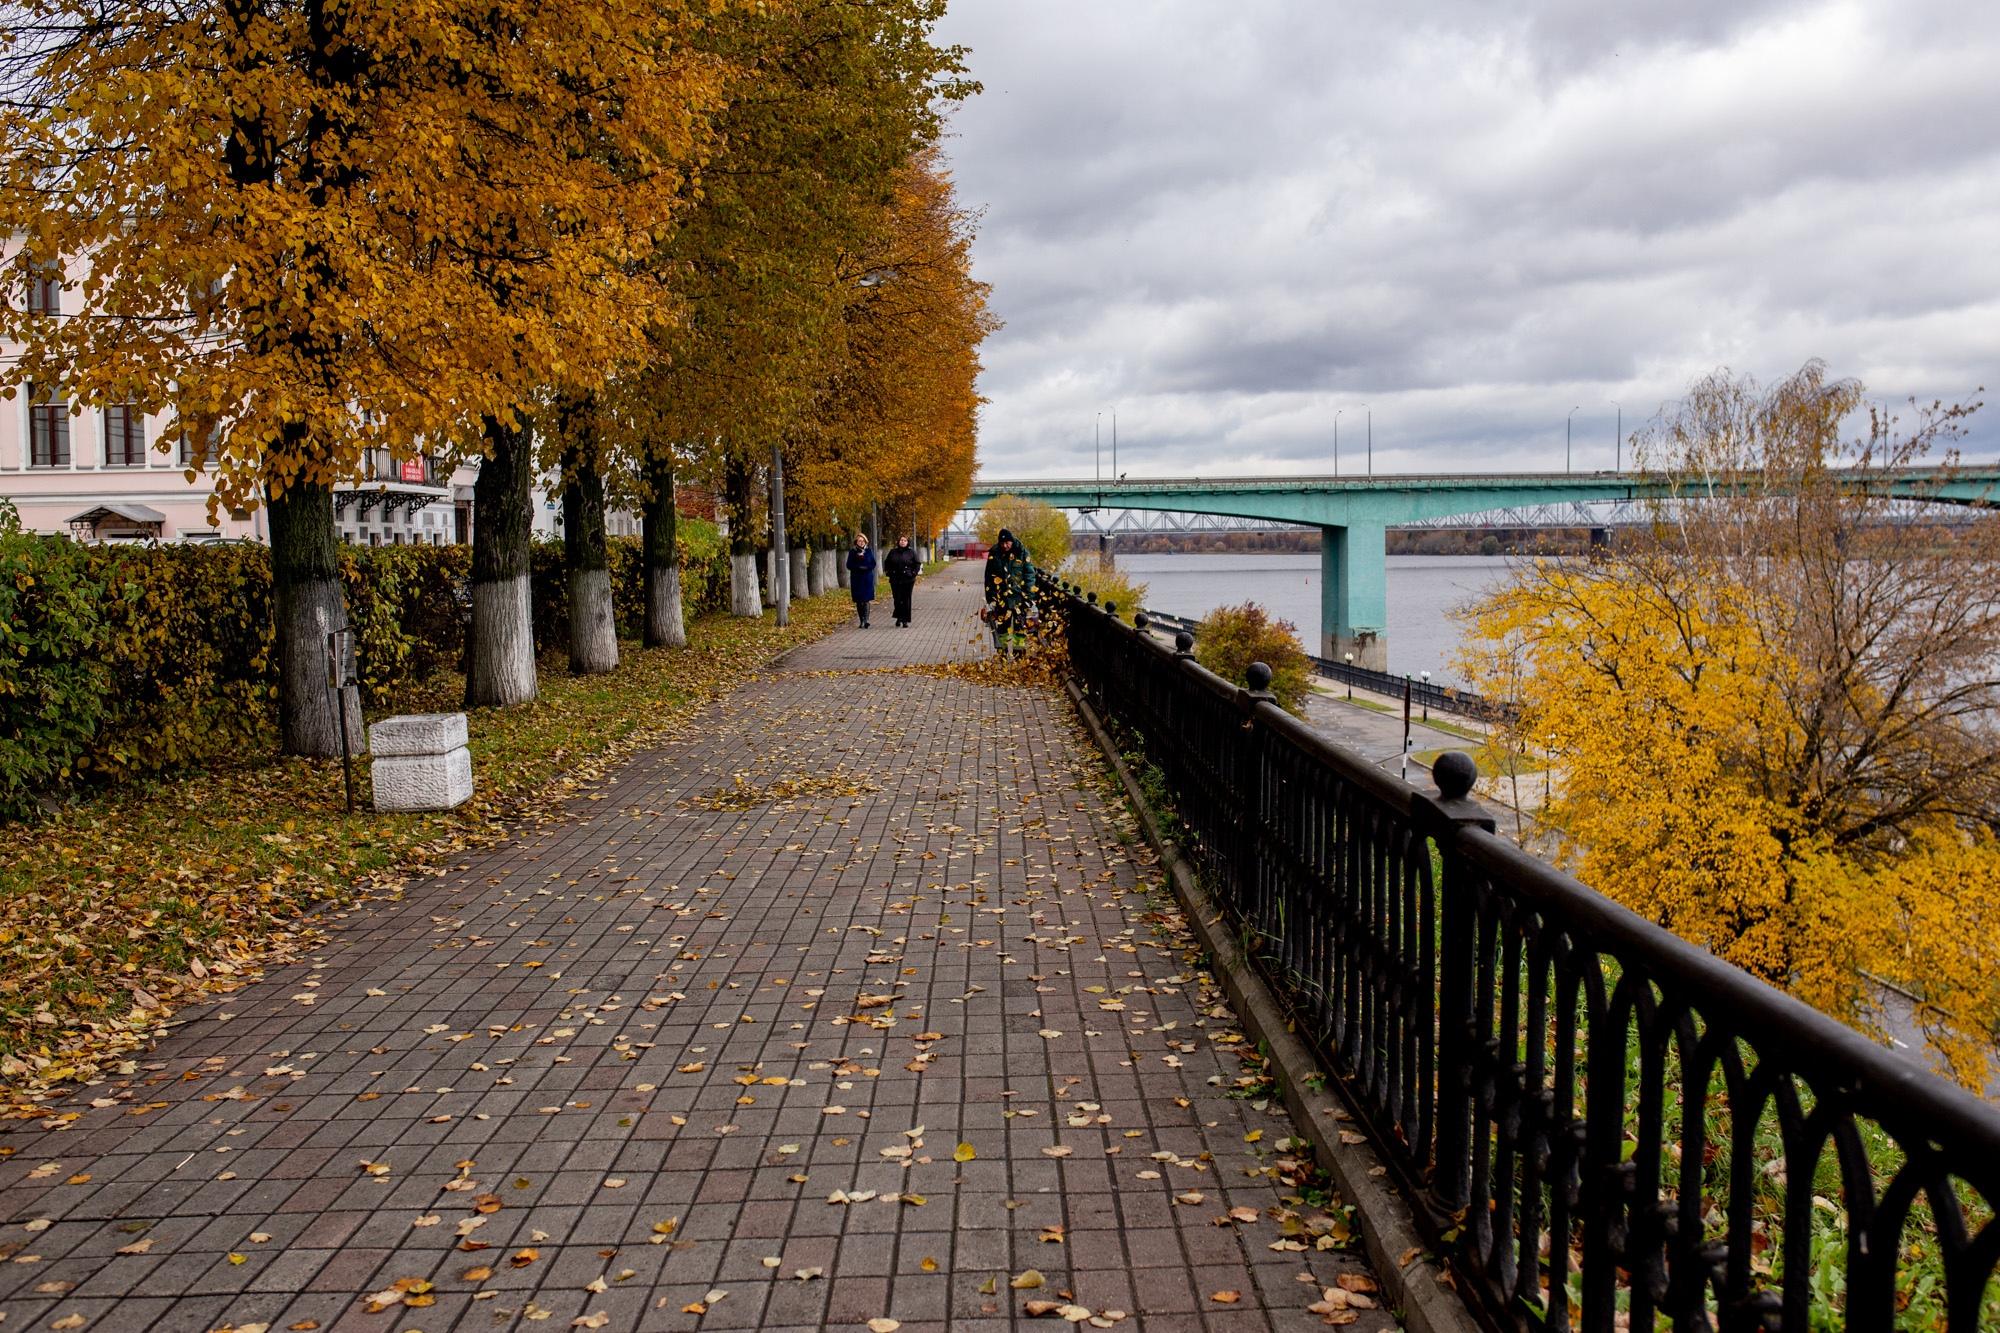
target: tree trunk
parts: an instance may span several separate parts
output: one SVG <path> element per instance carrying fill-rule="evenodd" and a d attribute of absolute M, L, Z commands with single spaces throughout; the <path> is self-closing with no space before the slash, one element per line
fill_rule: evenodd
<path fill-rule="evenodd" d="M 788 626 L 792 592 L 791 561 L 788 545 L 784 466 L 781 448 L 774 444 L 771 456 L 771 471 L 772 575 L 777 626 Z"/>
<path fill-rule="evenodd" d="M 802 598 L 811 596 L 809 568 L 810 564 L 810 551 L 808 547 L 798 546 L 790 549 L 788 589 L 793 596 Z"/>
<path fill-rule="evenodd" d="M 268 501 L 276 642 L 278 655 L 281 741 L 283 753 L 323 758 L 342 755 L 340 699 L 329 680 L 328 633 L 348 625 L 339 575 L 330 486 L 294 484 Z M 365 746 L 358 689 L 346 691 L 348 745 L 358 754 Z M 352 638 L 347 636 L 340 669 L 343 679 L 352 672 Z"/>
<path fill-rule="evenodd" d="M 731 571 L 731 611 L 734 615 L 753 618 L 762 616 L 762 608 L 758 579 L 756 545 L 751 527 L 751 479 L 748 463 L 732 457 L 725 464 L 725 497 L 730 513 Z"/>
<path fill-rule="evenodd" d="M 677 544 L 677 519 L 671 458 L 650 456 L 644 464 L 649 497 L 644 506 L 642 544 L 646 601 L 644 639 L 647 647 L 683 648 L 687 645 Z"/>
<path fill-rule="evenodd" d="M 825 553 L 809 545 L 802 549 L 805 557 L 805 573 L 804 580 L 808 596 L 816 598 L 822 596 L 826 591 Z"/>
<path fill-rule="evenodd" d="M 596 466 L 594 431 L 585 425 L 586 441 L 570 443 L 565 449 L 563 498 L 565 558 L 569 606 L 570 670 L 575 674 L 601 674 L 617 668 L 618 652 L 606 546 L 603 479 Z M 586 399 L 577 414 L 595 412 L 595 404 Z"/>
<path fill-rule="evenodd" d="M 472 607 L 465 702 L 468 707 L 513 705 L 534 699 L 537 695 L 530 573 L 530 547 L 533 525 L 533 427 L 524 419 L 511 429 L 490 416 L 483 421 L 487 452 L 474 487 L 474 521 L 471 584 Z"/>
<path fill-rule="evenodd" d="M 759 551 L 757 558 L 760 581 L 761 607 L 770 608 L 777 606 L 777 580 L 774 570 L 774 553 L 768 546 Z"/>

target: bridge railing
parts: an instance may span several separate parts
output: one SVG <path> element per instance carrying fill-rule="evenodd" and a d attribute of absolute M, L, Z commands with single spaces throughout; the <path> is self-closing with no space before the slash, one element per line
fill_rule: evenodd
<path fill-rule="evenodd" d="M 1180 822 L 1186 854 L 1368 1130 L 1464 1298 L 1489 1326 L 1513 1329 L 2000 1329 L 2000 1111 L 1628 911 L 1494 835 L 1492 818 L 1467 796 L 1470 762 L 1441 761 L 1438 794 L 1421 793 L 1325 740 L 1260 693 L 1226 683 L 1177 650 L 1072 597 L 1063 609 L 1071 667 L 1091 700 L 1160 771 Z"/>
<path fill-rule="evenodd" d="M 1391 697 L 1402 697 L 1407 689 L 1413 704 L 1428 710 L 1450 713 L 1486 722 L 1501 722 L 1511 714 L 1507 705 L 1463 689 L 1363 667 L 1308 654 L 1316 674 L 1324 678 Z M 1200 633 L 1200 621 L 1148 609 L 1144 612 L 1148 622 L 1193 635 Z"/>

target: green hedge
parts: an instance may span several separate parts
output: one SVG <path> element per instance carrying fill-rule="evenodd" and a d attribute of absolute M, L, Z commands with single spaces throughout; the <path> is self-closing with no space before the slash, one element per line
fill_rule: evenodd
<path fill-rule="evenodd" d="M 713 522 L 681 517 L 675 526 L 681 565 L 684 615 L 689 620 L 706 612 L 727 609 L 729 602 L 728 545 Z M 569 617 L 566 569 L 561 541 L 536 542 L 531 555 L 533 618 L 538 651 L 567 650 Z M 613 537 L 607 543 L 607 558 L 617 632 L 621 638 L 642 638 L 644 607 L 643 557 L 638 539 Z"/>
<path fill-rule="evenodd" d="M 92 545 L 19 531 L 0 505 L 0 819 L 31 812 L 38 796 L 81 778 L 111 780 L 202 763 L 268 746 L 274 729 L 277 680 L 271 628 L 269 551 L 258 545 L 172 546 Z M 342 547 L 341 566 L 365 709 L 384 707 L 409 686 L 461 668 L 465 628 L 457 590 L 469 572 L 470 551 L 464 547 Z M 687 615 L 727 605 L 727 552 L 712 523 L 683 519 L 679 525 Z M 568 626 L 559 543 L 542 543 L 533 554 L 537 643 L 545 649 L 563 647 Z M 636 540 L 613 541 L 614 596 L 621 636 L 639 637 L 644 583 Z"/>

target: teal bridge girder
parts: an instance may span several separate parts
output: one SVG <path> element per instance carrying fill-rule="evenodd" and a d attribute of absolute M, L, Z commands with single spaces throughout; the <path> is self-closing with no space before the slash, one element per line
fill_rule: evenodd
<path fill-rule="evenodd" d="M 1321 654 L 1387 670 L 1386 528 L 1455 515 L 1537 505 L 1647 499 L 1691 494 L 1687 479 L 1637 472 L 1592 472 L 1146 479 L 1106 482 L 1087 479 L 977 481 L 963 507 L 976 510 L 1003 493 L 1038 500 L 1058 508 L 1081 510 L 1112 508 L 1213 514 L 1317 526 L 1322 530 Z M 1853 485 L 1899 498 L 1984 507 L 2000 507 L 2000 465 L 1843 472 Z M 1718 496 L 1763 488 L 1763 476 L 1719 477 L 1709 487 Z"/>

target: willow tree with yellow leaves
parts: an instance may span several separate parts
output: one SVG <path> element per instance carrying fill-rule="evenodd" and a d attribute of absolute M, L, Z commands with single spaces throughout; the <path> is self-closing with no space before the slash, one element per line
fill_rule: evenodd
<path fill-rule="evenodd" d="M 43 395 L 60 385 L 75 406 L 121 405 L 174 415 L 158 446 L 214 457 L 217 504 L 269 509 L 283 744 L 291 753 L 338 754 L 341 740 L 323 658 L 327 633 L 345 622 L 335 564 L 332 486 L 357 475 L 370 449 L 401 458 L 515 430 L 540 384 L 595 380 L 662 315 L 658 284 L 633 276 L 668 225 L 716 80 L 683 44 L 698 10 L 646 0 L 405 5 L 378 0 L 141 0 L 109 7 L 86 0 L 28 0 L 11 8 L 0 120 L 0 230 L 19 238 L 9 258 L 16 279 L 67 264 L 89 317 L 53 319 L 8 307 L 0 331 L 26 344 L 7 381 Z M 505 562 L 475 571 L 475 601 L 492 604 L 479 585 L 526 581 Z M 524 289 L 559 295 L 534 304 L 515 299 Z"/>
<path fill-rule="evenodd" d="M 1873 472 L 1915 465 L 1956 437 L 1972 405 L 1912 407 L 1908 425 L 1873 413 L 1861 439 L 1841 434 L 1866 404 L 1860 384 L 1831 379 L 1816 361 L 1770 389 L 1722 372 L 1706 379 L 1639 441 L 1643 463 L 1670 483 L 1647 528 L 1588 560 L 1536 561 L 1469 610 L 1471 683 L 1517 702 L 1513 746 L 1552 753 L 1563 783 L 1545 818 L 1586 883 L 1706 949 L 1867 1030 L 1877 1025 L 1881 997 L 1869 977 L 1887 978 L 1918 996 L 1914 1016 L 1948 1073 L 1976 1086 L 1984 1081 L 2000 1021 L 2000 777 L 1991 763 L 2000 727 L 2000 519 L 1985 512 L 1914 507 L 1860 481 Z"/>

